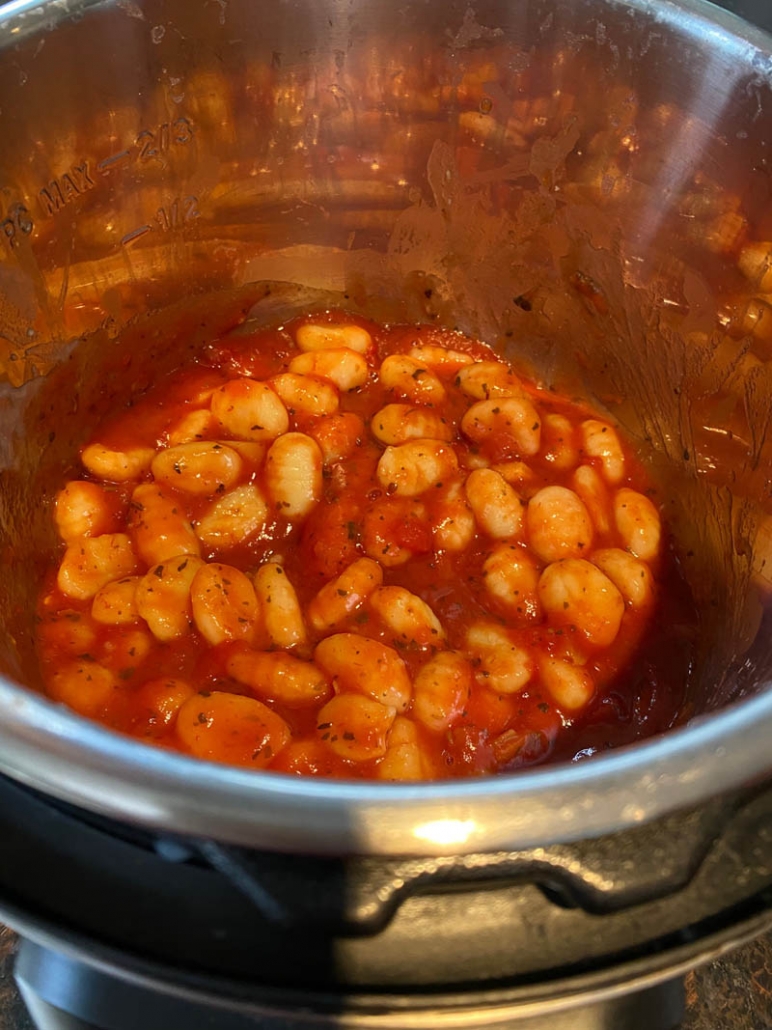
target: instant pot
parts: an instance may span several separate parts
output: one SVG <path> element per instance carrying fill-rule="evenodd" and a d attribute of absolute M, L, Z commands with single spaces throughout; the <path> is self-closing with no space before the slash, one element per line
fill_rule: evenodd
<path fill-rule="evenodd" d="M 681 1016 L 680 974 L 772 925 L 772 699 L 771 695 L 772 489 L 772 203 L 772 47 L 770 37 L 702 0 L 322 0 L 14 0 L 0 11 L 0 671 L 0 916 L 23 936 L 16 977 L 39 1027 L 156 1028 L 439 1027 L 672 1028 Z M 647 739 L 646 711 L 638 712 L 641 741 L 580 760 L 476 781 L 401 785 L 332 782 L 248 773 L 145 747 L 83 720 L 42 697 L 32 646 L 32 615 L 40 571 L 54 550 L 49 504 L 56 471 L 80 443 L 85 411 L 95 418 L 175 358 L 171 337 L 193 349 L 230 327 L 235 309 L 250 327 L 331 305 L 376 318 L 452 325 L 484 340 L 545 384 L 590 397 L 624 427 L 663 486 L 677 555 L 699 611 L 700 631 L 679 723 Z"/>

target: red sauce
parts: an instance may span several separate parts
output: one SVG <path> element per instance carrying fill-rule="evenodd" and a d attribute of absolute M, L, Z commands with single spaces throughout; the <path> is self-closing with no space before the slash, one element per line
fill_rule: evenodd
<path fill-rule="evenodd" d="M 554 759 L 582 757 L 665 730 L 676 721 L 684 701 L 694 615 L 665 534 L 655 556 L 646 561 L 656 583 L 654 604 L 638 608 L 627 599 L 617 634 L 608 646 L 598 647 L 555 613 L 522 615 L 499 603 L 486 587 L 485 561 L 498 541 L 478 525 L 461 552 L 438 548 L 434 531 L 442 504 L 474 468 L 523 462 L 523 478 L 510 480 L 525 513 L 531 498 L 548 485 L 573 489 L 577 465 L 593 467 L 605 484 L 605 527 L 595 517 L 590 558 L 599 549 L 625 549 L 629 543 L 615 521 L 611 499 L 628 488 L 657 502 L 656 492 L 629 445 L 622 440 L 624 475 L 611 485 L 602 459 L 585 452 L 582 422 L 600 418 L 585 405 L 520 380 L 523 395 L 537 409 L 542 439 L 536 454 L 525 454 L 510 432 L 495 427 L 475 443 L 459 429 L 462 418 L 477 400 L 462 389 L 455 369 L 433 369 L 445 388 L 445 400 L 433 407 L 452 428 L 459 472 L 413 497 L 401 495 L 379 479 L 378 466 L 386 446 L 369 431 L 372 419 L 387 403 L 410 403 L 380 382 L 377 373 L 384 358 L 423 346 L 444 347 L 483 362 L 496 360 L 488 348 L 457 333 L 430 327 L 382 327 L 339 312 L 249 334 L 231 334 L 212 343 L 194 362 L 164 378 L 97 427 L 92 439 L 117 451 L 169 447 L 169 432 L 193 411 L 207 411 L 211 392 L 242 377 L 263 381 L 286 371 L 299 352 L 294 339 L 298 326 L 309 321 L 363 326 L 372 336 L 367 382 L 351 391 L 340 390 L 338 412 L 359 415 L 366 427 L 346 458 L 324 464 L 321 498 L 306 517 L 288 518 L 272 505 L 262 526 L 233 547 L 203 546 L 200 558 L 239 569 L 251 577 L 267 560 L 279 558 L 304 614 L 320 589 L 366 554 L 378 561 L 377 539 L 390 554 L 405 548 L 412 555 L 404 564 L 383 564 L 383 585 L 403 587 L 430 606 L 447 639 L 431 649 L 400 638 L 366 601 L 333 628 L 379 641 L 396 651 L 412 681 L 438 648 L 459 652 L 469 664 L 473 680 L 460 712 L 440 731 L 428 727 L 407 708 L 389 733 L 408 733 L 408 748 L 420 754 L 420 777 L 435 778 L 508 771 Z M 260 694 L 260 700 L 290 733 L 254 744 L 247 723 L 218 734 L 218 721 L 200 713 L 201 725 L 212 726 L 212 748 L 195 748 L 176 724 L 178 711 L 190 697 L 222 692 L 254 698 L 253 688 L 229 674 L 228 663 L 237 652 L 273 647 L 259 626 L 248 639 L 208 643 L 192 615 L 185 633 L 169 641 L 156 640 L 142 619 L 110 626 L 92 618 L 92 598 L 64 593 L 52 567 L 40 595 L 37 647 L 48 693 L 115 730 L 158 745 L 255 768 L 320 776 L 379 778 L 384 755 L 354 762 L 340 755 L 325 737 L 319 711 L 340 688 L 334 676 L 321 703 L 297 707 Z M 470 626 L 480 621 L 502 627 L 512 644 L 537 657 L 528 683 L 512 693 L 492 688 L 480 673 L 480 661 L 467 637 Z M 133 490 L 153 476 L 146 470 L 124 482 L 105 483 L 107 509 L 98 533 L 127 533 L 137 556 L 137 531 L 144 515 L 132 501 Z M 577 640 L 576 660 L 593 684 L 586 704 L 566 707 L 545 682 L 540 663 L 552 656 L 565 661 L 570 634 Z M 109 689 L 81 698 L 81 681 L 63 690 L 56 676 L 64 666 L 93 667 L 105 670 Z M 225 490 L 195 494 L 162 486 L 194 528 Z M 263 497 L 272 497 L 263 459 L 245 455 L 236 485 L 253 484 Z M 313 436 L 324 416 L 289 409 L 289 430 Z M 331 633 L 307 627 L 307 640 L 290 650 L 295 657 L 312 662 L 316 644 Z M 533 552 L 526 524 L 509 542 L 533 559 L 540 574 L 550 562 Z M 560 414 L 571 423 L 563 441 L 551 440 L 544 419 Z M 229 432 L 221 426 L 204 436 L 228 444 Z M 144 576 L 152 564 L 137 557 L 133 575 Z M 555 457 L 560 447 L 576 455 L 570 463 Z M 82 481 L 101 481 L 88 471 L 77 473 Z"/>

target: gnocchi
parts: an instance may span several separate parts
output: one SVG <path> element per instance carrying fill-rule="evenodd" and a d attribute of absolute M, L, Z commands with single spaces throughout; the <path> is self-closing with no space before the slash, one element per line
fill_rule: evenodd
<path fill-rule="evenodd" d="M 526 518 L 528 542 L 539 558 L 546 562 L 551 562 L 566 558 L 577 558 L 590 553 L 593 541 L 592 521 L 586 507 L 577 494 L 564 486 L 549 486 L 541 490 L 531 498 L 528 504 Z"/>
<path fill-rule="evenodd" d="M 69 544 L 58 570 L 57 585 L 64 596 L 80 600 L 89 600 L 111 581 L 130 575 L 137 570 L 138 563 L 129 538 L 126 534 L 117 533 L 88 538 Z"/>
<path fill-rule="evenodd" d="M 540 577 L 538 586 L 539 598 L 548 618 L 557 624 L 579 631 L 592 646 L 608 647 L 617 636 L 624 611 L 624 600 L 616 586 L 599 568 L 584 559 L 564 559 L 548 565 Z"/>
<path fill-rule="evenodd" d="M 319 633 L 330 632 L 359 610 L 366 601 L 383 582 L 383 576 L 381 565 L 369 558 L 361 558 L 354 562 L 337 577 L 324 586 L 311 601 L 308 607 L 308 619 L 314 630 Z"/>
<path fill-rule="evenodd" d="M 191 586 L 198 570 L 204 567 L 204 563 L 193 555 L 179 555 L 151 568 L 136 584 L 134 595 L 135 608 L 139 616 L 144 619 L 156 639 L 165 642 L 175 640 L 188 632 L 192 619 Z"/>
<path fill-rule="evenodd" d="M 613 506 L 615 521 L 623 543 L 627 550 L 637 558 L 649 562 L 655 559 L 659 553 L 661 533 L 661 526 L 659 514 L 653 503 L 643 494 L 627 488 L 622 488 L 615 494 Z"/>
<path fill-rule="evenodd" d="M 379 378 L 383 387 L 400 395 L 416 405 L 439 405 L 447 398 L 446 390 L 438 376 L 426 365 L 408 355 L 391 355 L 382 362 L 379 371 Z"/>
<path fill-rule="evenodd" d="M 352 324 L 342 324 L 309 322 L 300 325 L 296 330 L 295 337 L 298 347 L 304 352 L 324 351 L 334 349 L 344 348 L 360 354 L 366 354 L 372 347 L 373 343 L 371 335 L 365 328 Z"/>
<path fill-rule="evenodd" d="M 258 612 L 258 603 L 254 589 L 248 578 L 239 569 L 219 563 L 203 565 L 197 569 L 190 584 L 190 599 L 193 618 L 197 629 L 209 644 L 215 645 L 232 640 L 243 640 L 250 642 L 254 637 Z"/>
<path fill-rule="evenodd" d="M 303 616 L 295 589 L 282 565 L 274 560 L 263 564 L 256 573 L 254 579 L 255 591 L 260 611 L 261 625 L 271 647 L 291 649 L 304 645 L 308 640 Z"/>
<path fill-rule="evenodd" d="M 300 412 L 312 416 L 323 416 L 332 414 L 337 411 L 339 403 L 337 391 L 333 385 L 313 376 L 300 374 L 295 372 L 289 372 L 274 377 L 271 381 L 271 385 L 283 402 L 288 410 L 294 413 Z"/>
<path fill-rule="evenodd" d="M 182 492 L 209 496 L 235 485 L 242 471 L 242 461 L 238 453 L 226 445 L 216 442 L 201 441 L 182 444 L 162 450 L 156 456 L 151 464 L 151 471 L 156 481 Z"/>
<path fill-rule="evenodd" d="M 134 544 L 141 559 L 148 565 L 156 564 L 180 554 L 200 554 L 200 544 L 192 525 L 181 504 L 154 484 L 148 483 L 139 486 L 134 490 L 131 499 L 128 524 Z"/>
<path fill-rule="evenodd" d="M 382 704 L 401 712 L 407 710 L 412 694 L 412 686 L 406 665 L 395 649 L 369 638 L 348 632 L 334 634 L 321 640 L 314 650 L 314 660 L 335 682 L 340 691 L 353 691 L 367 695 Z"/>
<path fill-rule="evenodd" d="M 313 438 L 304 434 L 293 432 L 282 435 L 270 448 L 266 458 L 265 477 L 268 498 L 280 513 L 289 519 L 300 519 L 308 515 L 321 498 L 323 457 L 319 446 Z"/>
<path fill-rule="evenodd" d="M 88 481 L 71 481 L 57 494 L 54 510 L 55 523 L 62 540 L 69 542 L 85 537 L 98 536 L 109 532 L 114 528 L 116 517 L 106 490 L 98 484 Z"/>
<path fill-rule="evenodd" d="M 452 440 L 454 433 L 453 428 L 446 418 L 433 411 L 404 404 L 393 403 L 384 407 L 373 418 L 371 428 L 373 435 L 382 443 L 389 445 L 403 444 L 411 440 L 430 439 L 444 441 Z"/>
<path fill-rule="evenodd" d="M 469 474 L 465 486 L 467 499 L 475 517 L 477 525 L 486 535 L 495 539 L 508 539 L 516 537 L 520 532 L 523 522 L 523 504 L 515 491 L 498 472 L 492 469 L 476 469 Z"/>
<path fill-rule="evenodd" d="M 389 492 L 399 496 L 412 497 L 420 495 L 433 488 L 441 487 L 444 480 L 454 475 L 458 469 L 458 459 L 453 449 L 447 445 L 432 439 L 419 439 L 396 446 L 388 446 L 378 462 L 377 469 L 378 482 Z"/>
<path fill-rule="evenodd" d="M 289 416 L 283 402 L 270 385 L 247 378 L 232 380 L 213 393 L 211 401 L 211 411 L 221 429 L 235 438 L 247 441 L 273 440 L 289 428 Z"/>
<path fill-rule="evenodd" d="M 196 757 L 287 774 L 361 778 L 404 783 L 516 769 L 566 753 L 598 718 L 605 734 L 633 740 L 643 731 L 634 718 L 607 730 L 616 708 L 606 703 L 610 690 L 625 697 L 618 710 L 638 711 L 623 673 L 632 655 L 649 646 L 644 667 L 659 677 L 663 662 L 648 629 L 667 635 L 658 604 L 677 580 L 650 487 L 618 429 L 583 406 L 534 385 L 481 344 L 436 327 L 381 327 L 332 312 L 292 320 L 282 327 L 220 337 L 186 368 L 136 398 L 93 434 L 80 453 L 80 473 L 69 467 L 51 507 L 62 550 L 40 589 L 36 641 L 43 682 L 51 699 L 113 728 Z M 661 723 L 677 710 L 664 688 L 651 693 Z M 681 628 L 691 613 L 684 607 L 673 622 Z"/>
<path fill-rule="evenodd" d="M 345 347 L 323 350 L 309 351 L 298 355 L 291 360 L 289 366 L 290 372 L 306 376 L 315 376 L 329 381 L 342 391 L 350 391 L 362 386 L 367 381 L 369 370 L 366 360 L 357 351 Z"/>
<path fill-rule="evenodd" d="M 268 516 L 268 504 L 258 487 L 253 482 L 234 487 L 202 512 L 195 528 L 195 536 L 199 542 L 211 551 L 221 551 L 235 546 L 253 536 L 264 526 Z"/>
<path fill-rule="evenodd" d="M 533 456 L 539 451 L 541 439 L 541 420 L 533 404 L 526 398 L 505 397 L 501 399 L 479 401 L 467 410 L 461 421 L 461 429 L 469 439 L 479 444 L 490 443 L 500 457 Z"/>

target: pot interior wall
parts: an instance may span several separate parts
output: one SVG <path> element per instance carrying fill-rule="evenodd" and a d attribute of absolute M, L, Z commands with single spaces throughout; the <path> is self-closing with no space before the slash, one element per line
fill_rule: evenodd
<path fill-rule="evenodd" d="M 55 545 L 48 525 L 58 466 L 114 401 L 233 323 L 234 310 L 265 323 L 310 306 L 342 306 L 377 318 L 433 321 L 478 335 L 547 384 L 591 396 L 634 437 L 663 486 L 676 547 L 700 613 L 701 635 L 687 715 L 713 709 L 765 687 L 772 664 L 772 635 L 763 631 L 772 556 L 769 510 L 772 311 L 764 246 L 754 267 L 738 261 L 748 243 L 772 239 L 772 209 L 766 147 L 772 125 L 769 61 L 730 19 L 707 26 L 707 6 L 565 0 L 428 4 L 366 0 L 348 5 L 297 0 L 255 8 L 248 0 L 135 0 L 81 5 L 83 16 L 68 18 L 53 2 L 0 21 L 0 375 L 1 667 L 22 684 L 38 683 L 31 651 L 31 612 L 40 569 Z"/>

